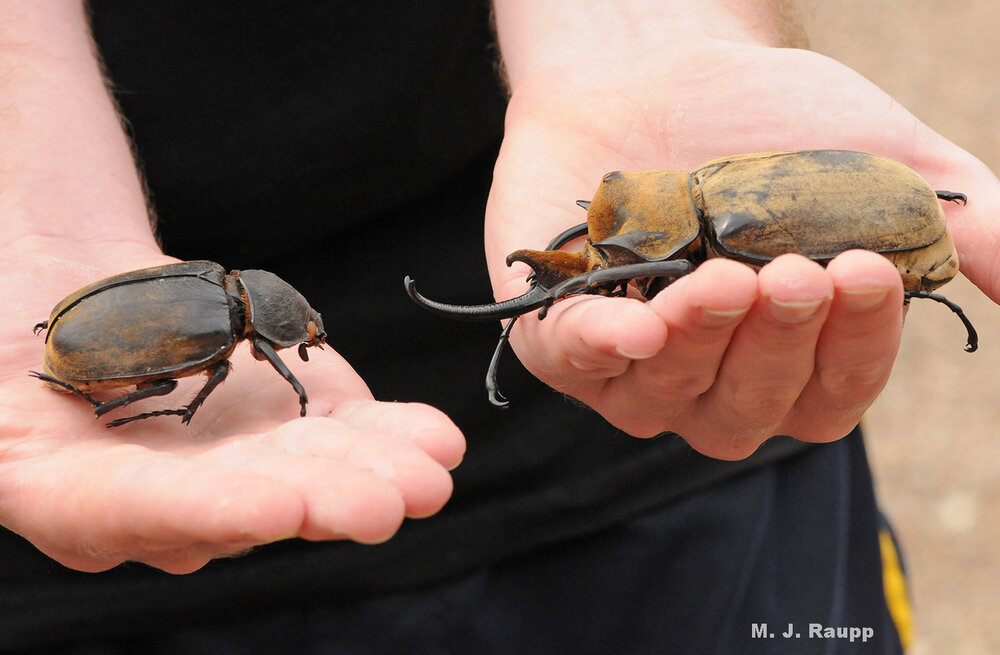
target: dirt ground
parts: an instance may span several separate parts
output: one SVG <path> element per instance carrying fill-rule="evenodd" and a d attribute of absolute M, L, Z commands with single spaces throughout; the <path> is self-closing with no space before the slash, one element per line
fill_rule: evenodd
<path fill-rule="evenodd" d="M 1000 652 L 1000 452 L 1000 309 L 963 278 L 941 290 L 964 308 L 979 330 L 981 349 L 971 356 L 960 349 L 964 332 L 951 313 L 932 303 L 913 303 L 908 317 L 902 348 L 890 383 L 865 420 L 879 495 L 902 540 L 914 598 L 916 637 L 910 654 L 980 655 Z M 1000 167 L 1000 3 L 983 0 L 799 0 L 811 47 L 852 67 L 883 88 L 933 129 L 977 156 L 997 173 Z"/>

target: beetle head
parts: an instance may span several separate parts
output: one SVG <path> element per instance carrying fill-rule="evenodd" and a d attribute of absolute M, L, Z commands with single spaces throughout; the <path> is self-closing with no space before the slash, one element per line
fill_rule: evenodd
<path fill-rule="evenodd" d="M 316 347 L 322 349 L 322 344 L 325 343 L 326 335 L 320 313 L 310 308 L 310 313 L 307 325 L 307 332 L 309 335 L 309 339 L 299 344 L 298 351 L 300 358 L 304 361 L 308 361 L 307 347 Z"/>
<path fill-rule="evenodd" d="M 274 274 L 263 270 L 245 270 L 233 274 L 239 281 L 248 306 L 248 329 L 267 340 L 277 348 L 284 348 L 299 344 L 299 356 L 307 360 L 305 347 L 320 346 L 325 342 L 326 334 L 320 314 L 309 306 L 305 298 L 289 284 Z"/>

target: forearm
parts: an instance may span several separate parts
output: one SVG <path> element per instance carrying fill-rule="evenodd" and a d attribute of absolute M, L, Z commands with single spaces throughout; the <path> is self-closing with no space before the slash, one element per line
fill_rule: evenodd
<path fill-rule="evenodd" d="M 611 59 L 638 58 L 646 51 L 664 48 L 693 37 L 715 38 L 741 42 L 791 47 L 805 47 L 805 37 L 795 17 L 790 0 L 712 0 L 696 3 L 680 0 L 633 0 L 613 3 L 570 0 L 549 0 L 539 3 L 528 0 L 495 0 L 494 7 L 497 33 L 508 84 L 513 90 L 526 75 L 535 71 L 589 63 L 598 66 Z"/>
<path fill-rule="evenodd" d="M 145 199 L 130 148 L 113 103 L 106 90 L 92 45 L 84 11 L 80 3 L 63 0 L 47 2 L 3 2 L 0 6 L 0 200 L 0 246 L 6 253 L 45 249 L 53 238 L 98 245 L 112 241 L 136 243 L 155 251 L 156 247 L 148 222 Z"/>

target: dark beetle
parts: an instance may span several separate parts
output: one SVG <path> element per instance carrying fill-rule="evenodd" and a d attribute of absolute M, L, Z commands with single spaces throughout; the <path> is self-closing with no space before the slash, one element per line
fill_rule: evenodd
<path fill-rule="evenodd" d="M 176 388 L 178 378 L 204 372 L 209 376 L 206 384 L 186 408 L 154 411 L 111 421 L 109 427 L 160 415 L 180 415 L 187 424 L 210 393 L 225 379 L 231 367 L 228 360 L 238 342 L 248 338 L 254 358 L 268 361 L 298 394 L 303 417 L 308 400 L 304 388 L 278 356 L 275 350 L 299 344 L 298 353 L 307 362 L 307 347 L 324 344 L 326 336 L 321 317 L 296 290 L 271 272 L 259 270 L 227 271 L 219 264 L 208 261 L 191 261 L 133 271 L 101 280 L 72 293 L 54 308 L 49 319 L 34 326 L 35 333 L 47 328 L 43 373 L 30 372 L 54 390 L 72 392 L 93 404 L 96 416 L 144 398 L 168 394 Z M 88 392 L 124 387 L 136 384 L 136 390 L 104 402 L 93 399 Z"/>
<path fill-rule="evenodd" d="M 621 295 L 630 282 L 648 299 L 710 257 L 723 257 L 740 261 L 758 269 L 783 253 L 797 253 L 824 265 L 837 255 L 849 249 L 866 249 L 882 254 L 895 264 L 902 277 L 906 301 L 913 297 L 930 298 L 951 307 L 967 328 L 969 353 L 978 348 L 976 331 L 958 306 L 931 291 L 952 279 L 958 273 L 958 259 L 939 199 L 966 203 L 964 194 L 933 190 L 918 174 L 902 164 L 880 156 L 851 151 L 821 150 L 742 155 L 712 161 L 693 172 L 658 170 L 632 173 L 614 172 L 605 175 L 592 201 L 577 201 L 588 212 L 587 223 L 570 228 L 555 238 L 545 251 L 517 250 L 507 257 L 508 266 L 519 260 L 531 266 L 530 289 L 517 298 L 493 304 L 458 306 L 432 301 L 418 294 L 412 279 L 404 280 L 411 299 L 432 312 L 462 320 L 512 319 L 505 327 L 486 376 L 491 403 L 506 406 L 496 387 L 496 363 L 517 316 L 540 308 L 539 319 L 555 301 L 573 294 Z M 566 243 L 586 235 L 582 250 L 573 253 L 560 250 Z"/>

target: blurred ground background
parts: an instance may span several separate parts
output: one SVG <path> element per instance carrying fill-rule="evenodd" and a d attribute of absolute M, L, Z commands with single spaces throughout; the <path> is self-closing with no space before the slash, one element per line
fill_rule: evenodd
<path fill-rule="evenodd" d="M 990 655 L 1000 653 L 1000 416 L 1000 310 L 963 278 L 944 287 L 943 293 L 963 307 L 980 332 L 981 350 L 971 355 L 962 351 L 964 332 L 952 314 L 936 303 L 914 302 L 909 313 L 900 355 L 888 386 L 865 420 L 879 496 L 902 540 L 915 603 L 916 638 L 909 654 Z M 845 63 L 872 80 L 933 129 L 977 156 L 995 172 L 1000 172 L 1000 3 L 988 0 L 798 0 L 812 49 Z"/>

